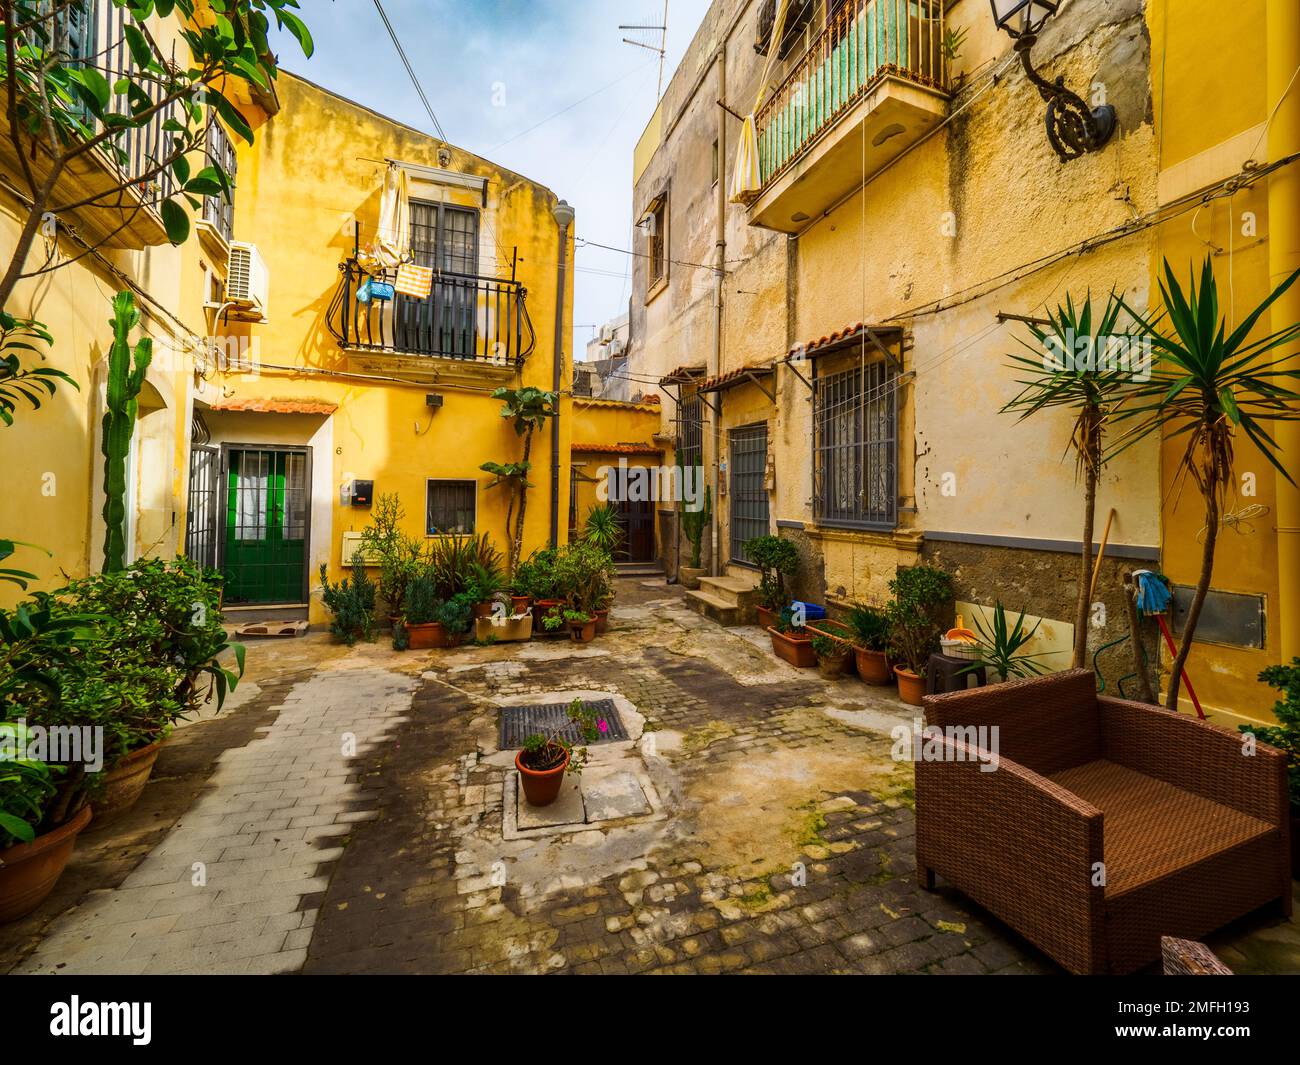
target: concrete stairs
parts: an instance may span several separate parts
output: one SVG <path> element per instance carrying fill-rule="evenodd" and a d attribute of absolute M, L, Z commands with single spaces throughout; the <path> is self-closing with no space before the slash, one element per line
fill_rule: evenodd
<path fill-rule="evenodd" d="M 741 567 L 728 565 L 723 576 L 701 578 L 699 590 L 685 592 L 686 606 L 724 626 L 752 625 L 757 622 L 758 589 L 759 577 L 757 572 Z"/>

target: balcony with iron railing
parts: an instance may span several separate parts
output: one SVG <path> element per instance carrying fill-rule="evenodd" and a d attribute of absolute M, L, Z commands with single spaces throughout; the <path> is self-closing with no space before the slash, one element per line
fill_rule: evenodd
<path fill-rule="evenodd" d="M 434 270 L 429 296 L 420 298 L 389 290 L 397 280 L 397 270 L 370 273 L 353 257 L 340 264 L 340 281 L 328 311 L 327 327 L 340 346 L 362 369 L 432 380 L 484 383 L 509 380 L 533 351 L 536 336 L 526 307 L 526 288 L 516 280 Z"/>
<path fill-rule="evenodd" d="M 932 131 L 947 115 L 949 95 L 945 52 L 943 0 L 844 0 L 782 82 L 772 91 L 756 116 L 757 142 L 763 188 L 749 207 L 750 224 L 795 234 Z"/>

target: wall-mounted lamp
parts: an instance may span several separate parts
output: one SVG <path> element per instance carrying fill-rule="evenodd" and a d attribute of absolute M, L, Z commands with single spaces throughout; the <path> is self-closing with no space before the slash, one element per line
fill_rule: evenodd
<path fill-rule="evenodd" d="M 1086 101 L 1065 87 L 1063 76 L 1050 83 L 1033 68 L 1030 52 L 1043 25 L 1058 9 L 1060 0 L 990 0 L 996 25 L 1015 39 L 1015 49 L 1019 54 L 1027 76 L 1048 104 L 1046 120 L 1048 140 L 1062 161 L 1066 162 L 1103 147 L 1114 133 L 1116 126 L 1116 111 L 1110 104 L 1091 109 Z"/>

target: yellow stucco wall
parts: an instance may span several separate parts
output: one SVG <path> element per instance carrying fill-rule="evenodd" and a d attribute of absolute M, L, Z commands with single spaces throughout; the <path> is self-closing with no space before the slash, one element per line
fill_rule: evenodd
<path fill-rule="evenodd" d="M 319 401 L 338 406 L 333 416 L 309 424 L 274 413 L 222 417 L 222 442 L 239 443 L 255 421 L 268 440 L 313 446 L 313 461 L 321 476 L 314 498 L 311 556 L 313 622 L 325 620 L 316 590 L 320 562 L 339 575 L 343 532 L 362 530 L 370 512 L 340 505 L 339 491 L 346 479 L 374 480 L 376 495 L 397 493 L 407 512 L 407 531 L 424 536 L 427 479 L 471 479 L 478 482 L 478 528 L 504 549 L 506 497 L 479 468 L 482 463 L 519 461 L 523 447 L 489 392 L 499 384 L 551 389 L 557 299 L 558 229 L 551 212 L 558 198 L 543 187 L 451 146 L 451 160 L 439 160 L 439 142 L 287 73 L 277 83 L 283 110 L 259 132 L 255 146 L 240 148 L 235 237 L 258 244 L 270 275 L 268 323 L 245 327 L 260 347 L 261 372 L 214 378 L 200 398 L 214 407 L 248 400 Z M 363 234 L 375 232 L 385 159 L 486 178 L 486 206 L 479 191 L 420 182 L 411 195 L 482 207 L 479 273 L 508 279 L 517 252 L 517 277 L 527 289 L 526 305 L 536 333 L 536 347 L 520 374 L 485 376 L 482 383 L 415 382 L 403 384 L 338 376 L 359 371 L 327 329 L 327 309 L 339 283 L 339 264 L 354 250 L 353 221 L 360 222 Z M 534 437 L 524 551 L 543 545 L 549 539 L 551 446 L 549 427 Z M 571 399 L 561 403 L 560 538 L 567 534 Z M 561 310 L 564 337 L 571 336 L 572 236 L 570 232 L 568 282 Z M 444 395 L 444 406 L 434 413 L 425 406 L 428 393 Z M 569 390 L 567 352 L 561 389 Z M 412 170 L 414 184 L 424 172 Z"/>

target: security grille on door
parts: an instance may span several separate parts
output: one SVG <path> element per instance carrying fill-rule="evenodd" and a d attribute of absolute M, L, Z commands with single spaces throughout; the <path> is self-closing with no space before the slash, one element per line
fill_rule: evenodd
<path fill-rule="evenodd" d="M 750 563 L 743 546 L 749 539 L 768 534 L 770 530 L 768 492 L 766 486 L 767 447 L 768 427 L 765 424 L 730 430 L 731 463 L 730 468 L 731 490 L 730 530 L 731 534 L 731 555 L 734 562 Z"/>
<path fill-rule="evenodd" d="M 217 534 L 220 464 L 220 448 L 193 444 L 191 448 L 190 472 L 186 532 L 186 556 L 201 566 L 215 568 L 217 561 Z"/>
<path fill-rule="evenodd" d="M 891 529 L 897 526 L 897 376 L 890 364 L 880 361 L 816 380 L 814 459 L 815 511 L 818 523 L 850 527 Z"/>

